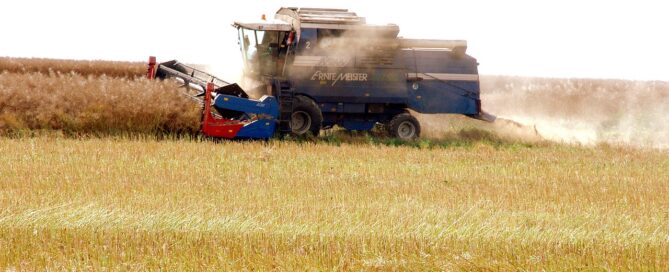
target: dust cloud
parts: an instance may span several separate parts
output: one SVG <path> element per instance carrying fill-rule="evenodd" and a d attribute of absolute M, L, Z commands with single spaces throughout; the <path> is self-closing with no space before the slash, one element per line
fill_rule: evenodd
<path fill-rule="evenodd" d="M 421 125 L 421 137 L 433 139 L 440 139 L 481 140 L 485 139 L 492 140 L 503 140 L 511 142 L 520 142 L 533 143 L 546 141 L 537 130 L 535 126 L 521 124 L 512 120 L 501 118 L 497 118 L 494 123 L 475 120 L 462 115 L 450 114 L 421 114 L 416 112 L 412 112 L 418 119 Z"/>
<path fill-rule="evenodd" d="M 525 126 L 535 128 L 538 134 L 545 138 L 554 141 L 590 145 L 604 143 L 663 149 L 669 148 L 669 82 L 584 79 L 564 79 L 481 76 L 481 85 L 483 106 L 485 110 L 502 118 L 512 120 Z"/>
<path fill-rule="evenodd" d="M 240 56 L 234 56 L 240 60 L 238 61 L 228 61 L 224 63 L 215 64 L 199 65 L 205 71 L 215 76 L 220 78 L 229 83 L 236 83 L 253 99 L 259 99 L 264 95 L 270 95 L 265 83 L 249 75 L 244 74 L 244 67 Z"/>

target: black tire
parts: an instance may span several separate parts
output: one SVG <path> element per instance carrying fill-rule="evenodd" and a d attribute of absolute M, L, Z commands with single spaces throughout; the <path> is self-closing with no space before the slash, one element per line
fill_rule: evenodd
<path fill-rule="evenodd" d="M 313 100 L 304 96 L 295 96 L 293 100 L 293 109 L 290 122 L 291 133 L 296 136 L 305 136 L 309 133 L 314 136 L 318 136 L 321 130 L 323 118 L 321 110 Z"/>
<path fill-rule="evenodd" d="M 419 122 L 415 117 L 408 113 L 402 113 L 393 117 L 387 124 L 388 134 L 393 137 L 403 140 L 413 140 L 420 137 L 421 128 Z"/>

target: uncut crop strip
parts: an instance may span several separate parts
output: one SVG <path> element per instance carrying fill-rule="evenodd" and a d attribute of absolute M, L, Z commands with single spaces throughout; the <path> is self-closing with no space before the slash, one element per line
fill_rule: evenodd
<path fill-rule="evenodd" d="M 91 75 L 96 76 L 105 75 L 109 77 L 124 77 L 131 78 L 143 76 L 146 72 L 146 64 L 138 62 L 104 61 L 94 60 L 96 61 L 84 60 L 64 60 L 52 59 L 30 58 L 0 58 L 0 73 L 4 71 L 11 73 L 31 73 L 36 72 L 47 73 L 74 73 L 85 76 Z"/>
<path fill-rule="evenodd" d="M 197 131 L 200 115 L 198 107 L 187 98 L 181 95 L 172 82 L 152 81 L 140 78 L 132 79 L 102 76 L 98 77 L 73 74 L 52 73 L 48 74 L 36 73 L 17 74 L 4 72 L 0 76 L 0 132 L 28 130 L 58 130 L 70 134 L 149 133 L 177 133 Z"/>

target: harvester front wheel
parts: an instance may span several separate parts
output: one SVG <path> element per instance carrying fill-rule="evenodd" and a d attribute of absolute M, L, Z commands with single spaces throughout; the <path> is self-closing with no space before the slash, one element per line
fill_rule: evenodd
<path fill-rule="evenodd" d="M 314 136 L 318 136 L 322 125 L 323 117 L 319 107 L 312 99 L 304 96 L 295 96 L 293 110 L 291 116 L 290 125 L 292 134 L 298 136 L 304 136 L 310 133 Z"/>
<path fill-rule="evenodd" d="M 419 123 L 417 119 L 409 113 L 403 113 L 397 115 L 391 119 L 387 126 L 388 132 L 390 136 L 403 140 L 414 140 L 420 136 L 421 128 Z"/>

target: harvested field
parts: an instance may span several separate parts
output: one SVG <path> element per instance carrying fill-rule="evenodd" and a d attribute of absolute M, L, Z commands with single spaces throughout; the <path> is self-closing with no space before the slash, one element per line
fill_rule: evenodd
<path fill-rule="evenodd" d="M 21 270 L 310 270 L 494 270 L 600 270 L 661 271 L 669 269 L 669 185 L 669 153 L 606 147 L 582 148 L 559 145 L 531 146 L 475 142 L 471 145 L 427 148 L 391 147 L 366 144 L 317 144 L 280 141 L 262 142 L 204 142 L 189 140 L 170 140 L 107 138 L 82 140 L 40 137 L 0 140 L 0 248 L 0 267 Z"/>

